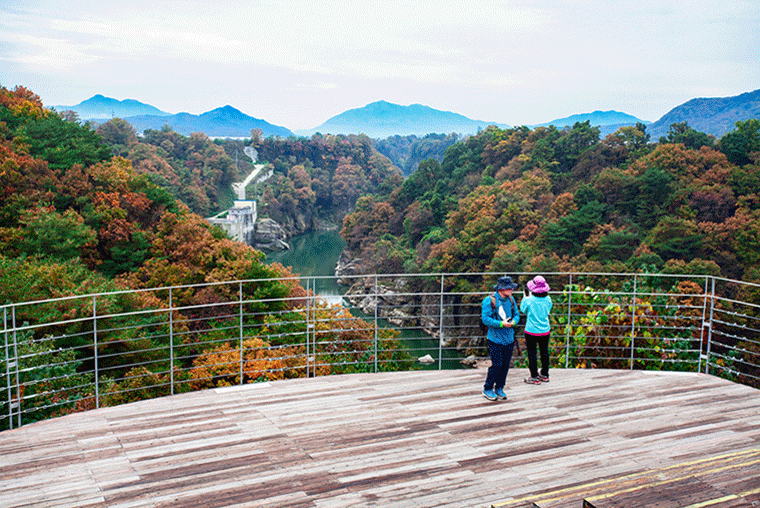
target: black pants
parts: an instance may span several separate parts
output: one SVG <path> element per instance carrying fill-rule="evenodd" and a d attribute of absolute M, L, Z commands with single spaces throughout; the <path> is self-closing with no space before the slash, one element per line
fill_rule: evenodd
<path fill-rule="evenodd" d="M 549 377 L 549 364 L 550 360 L 548 348 L 550 337 L 549 335 L 538 336 L 526 332 L 525 336 L 531 377 L 538 377 L 537 357 L 536 346 L 539 348 L 541 360 L 541 375 Z"/>

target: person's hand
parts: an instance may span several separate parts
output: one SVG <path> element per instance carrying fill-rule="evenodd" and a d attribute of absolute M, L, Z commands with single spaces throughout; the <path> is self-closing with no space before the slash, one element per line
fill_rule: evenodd
<path fill-rule="evenodd" d="M 513 325 L 513 323 L 511 319 L 507 319 L 507 320 L 502 321 L 502 326 L 506 328 L 512 327 Z"/>

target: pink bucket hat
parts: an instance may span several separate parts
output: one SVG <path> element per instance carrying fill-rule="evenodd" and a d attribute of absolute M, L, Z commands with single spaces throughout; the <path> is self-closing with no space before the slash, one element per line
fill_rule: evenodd
<path fill-rule="evenodd" d="M 543 276 L 538 275 L 526 284 L 529 290 L 534 293 L 544 293 L 549 292 L 550 288 Z"/>

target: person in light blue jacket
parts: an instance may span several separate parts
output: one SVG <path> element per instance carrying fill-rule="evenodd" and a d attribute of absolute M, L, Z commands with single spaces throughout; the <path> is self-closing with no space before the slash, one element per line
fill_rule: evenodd
<path fill-rule="evenodd" d="M 494 401 L 508 398 L 503 390 L 511 361 L 514 345 L 514 325 L 519 324 L 520 317 L 516 304 L 512 296 L 513 290 L 517 288 L 518 284 L 513 282 L 510 277 L 505 276 L 498 279 L 497 284 L 493 287 L 497 292 L 484 298 L 481 308 L 481 320 L 487 327 L 487 341 L 489 354 L 491 362 L 483 390 L 483 395 L 489 400 Z"/>
<path fill-rule="evenodd" d="M 524 380 L 529 384 L 539 384 L 543 382 L 549 382 L 549 364 L 550 360 L 548 348 L 551 330 L 549 318 L 552 307 L 552 301 L 549 295 L 550 287 L 543 276 L 538 275 L 525 285 L 531 294 L 523 298 L 520 305 L 520 311 L 526 315 L 525 336 L 529 363 L 530 377 Z M 541 372 L 539 373 L 537 364 L 536 345 L 539 349 L 541 360 Z"/>

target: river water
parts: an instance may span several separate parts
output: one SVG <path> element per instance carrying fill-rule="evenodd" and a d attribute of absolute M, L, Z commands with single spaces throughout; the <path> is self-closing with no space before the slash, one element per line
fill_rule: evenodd
<path fill-rule="evenodd" d="M 293 272 L 303 277 L 329 277 L 315 280 L 315 291 L 317 295 L 324 298 L 332 303 L 340 301 L 347 288 L 338 285 L 334 276 L 337 262 L 345 245 L 344 241 L 337 230 L 317 231 L 290 238 L 288 242 L 291 248 L 289 250 L 273 253 L 267 253 L 267 263 L 278 262 L 286 266 L 292 267 Z"/>
<path fill-rule="evenodd" d="M 291 248 L 286 251 L 267 253 L 267 263 L 277 262 L 291 267 L 293 272 L 303 277 L 326 277 L 313 280 L 316 288 L 309 288 L 314 290 L 316 294 L 331 303 L 343 303 L 342 295 L 347 291 L 347 287 L 338 285 L 334 277 L 336 264 L 345 245 L 337 230 L 330 231 L 317 231 L 290 238 L 288 242 Z M 418 331 L 401 330 L 401 338 L 412 356 L 416 358 L 428 354 L 437 359 L 439 354 L 438 340 L 430 337 L 421 338 Z M 443 369 L 462 368 L 457 360 L 462 356 L 455 351 L 443 350 L 442 355 L 444 360 L 455 360 L 443 362 Z M 438 369 L 438 361 L 433 364 L 421 367 L 427 369 Z M 357 311 L 351 311 L 359 317 L 364 317 Z"/>

